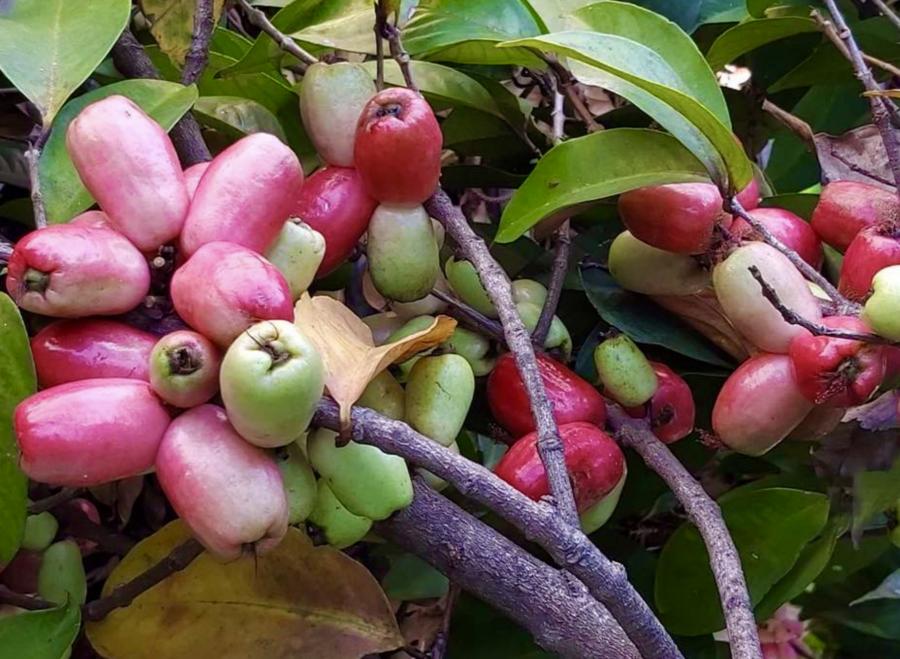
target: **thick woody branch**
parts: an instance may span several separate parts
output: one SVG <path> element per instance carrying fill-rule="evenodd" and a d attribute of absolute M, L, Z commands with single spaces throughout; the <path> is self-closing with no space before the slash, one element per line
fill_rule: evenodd
<path fill-rule="evenodd" d="M 449 293 L 433 288 L 431 295 L 448 304 L 449 308 L 447 313 L 461 322 L 499 342 L 505 343 L 505 337 L 501 324 L 486 316 Z"/>
<path fill-rule="evenodd" d="M 618 405 L 608 405 L 608 422 L 622 444 L 635 450 L 649 467 L 663 479 L 681 503 L 704 540 L 717 586 L 729 636 L 732 659 L 761 659 L 762 655 L 752 604 L 738 553 L 717 504 L 662 442 L 653 435 L 646 420 L 632 419 Z"/>
<path fill-rule="evenodd" d="M 195 8 L 192 37 L 189 50 L 185 57 L 185 62 L 181 79 L 183 85 L 191 85 L 199 79 L 208 62 L 208 54 L 210 41 L 214 28 L 213 0 L 197 0 Z"/>
<path fill-rule="evenodd" d="M 556 232 L 556 248 L 548 290 L 548 294 L 532 336 L 534 343 L 539 346 L 543 346 L 558 306 L 566 275 L 568 271 L 568 264 L 571 240 L 569 233 L 569 220 L 565 220 Z"/>
<path fill-rule="evenodd" d="M 305 67 L 318 62 L 317 58 L 302 48 L 290 37 L 279 31 L 271 22 L 263 11 L 254 7 L 246 0 L 238 0 L 238 3 L 250 22 L 275 41 L 282 50 L 296 59 Z"/>

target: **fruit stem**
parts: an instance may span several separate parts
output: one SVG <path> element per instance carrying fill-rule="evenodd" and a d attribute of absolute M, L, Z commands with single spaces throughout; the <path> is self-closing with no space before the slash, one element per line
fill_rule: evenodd
<path fill-rule="evenodd" d="M 290 37 L 280 32 L 269 20 L 264 12 L 254 7 L 246 0 L 238 0 L 238 3 L 250 22 L 274 40 L 282 50 L 297 59 L 304 67 L 318 62 L 317 58 L 302 48 Z"/>

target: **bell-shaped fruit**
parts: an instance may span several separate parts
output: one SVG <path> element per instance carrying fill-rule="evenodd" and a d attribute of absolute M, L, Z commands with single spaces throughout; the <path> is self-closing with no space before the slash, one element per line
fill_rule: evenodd
<path fill-rule="evenodd" d="M 276 450 L 276 462 L 282 477 L 288 508 L 288 520 L 290 525 L 296 525 L 306 520 L 315 506 L 317 489 L 315 475 L 305 456 L 301 447 L 296 442 Z"/>
<path fill-rule="evenodd" d="M 385 89 L 374 95 L 365 106 L 360 115 L 355 135 L 354 156 L 355 165 L 370 195 L 382 203 L 412 205 L 421 204 L 431 196 L 437 187 L 441 168 L 442 132 L 431 108 L 421 95 L 407 88 L 399 87 Z"/>
<path fill-rule="evenodd" d="M 367 250 L 369 271 L 373 283 L 380 294 L 389 299 L 404 302 L 411 302 L 425 297 L 435 285 L 440 269 L 439 253 L 430 219 L 422 206 L 401 206 L 382 204 L 375 209 L 368 227 Z"/>
<path fill-rule="evenodd" d="M 222 362 L 220 376 L 220 389 L 229 420 L 240 435 L 253 444 L 268 448 L 286 445 L 296 440 L 306 430 L 324 389 L 324 368 L 321 356 L 311 341 L 292 323 L 285 321 L 265 321 L 252 326 L 238 337 L 229 348 Z"/>
<path fill-rule="evenodd" d="M 295 197 L 292 213 L 325 238 L 325 253 L 317 274 L 324 277 L 345 261 L 356 246 L 366 230 L 377 203 L 366 191 L 356 170 L 344 167 L 325 167 L 315 172 L 304 184 Z"/>
<path fill-rule="evenodd" d="M 341 448 L 336 445 L 336 432 L 321 428 L 310 434 L 307 444 L 307 451 L 310 463 L 329 487 L 340 502 L 353 514 L 375 520 L 382 520 L 412 503 L 413 490 L 408 467 L 401 457 L 384 453 L 376 447 L 351 441 Z"/>
<path fill-rule="evenodd" d="M 360 64 L 347 62 L 325 64 L 320 62 L 312 65 L 305 72 L 300 90 L 300 110 L 304 126 L 321 158 L 329 164 L 345 167 L 353 167 L 355 130 L 362 111 L 369 99 L 375 95 L 377 90 L 370 73 Z"/>
<path fill-rule="evenodd" d="M 488 356 L 491 346 L 490 341 L 482 335 L 463 327 L 457 326 L 449 338 L 442 345 L 448 351 L 461 356 L 468 362 L 475 376 L 480 377 L 488 374 L 492 369 L 496 360 Z"/>
<path fill-rule="evenodd" d="M 900 205 L 894 192 L 880 187 L 854 181 L 834 181 L 823 188 L 817 205 L 812 214 L 811 223 L 812 227 L 821 239 L 839 251 L 844 252 L 859 232 L 865 228 L 895 221 L 900 219 Z"/>
<path fill-rule="evenodd" d="M 180 330 L 162 337 L 155 345 L 149 358 L 150 370 L 149 380 L 153 389 L 158 396 L 171 405 L 182 408 L 194 407 L 209 401 L 219 391 L 219 370 L 222 357 L 219 349 L 201 334 L 188 330 Z"/>
<path fill-rule="evenodd" d="M 810 225 L 800 217 L 789 211 L 778 208 L 758 208 L 750 213 L 751 217 L 760 223 L 776 238 L 788 247 L 792 249 L 805 261 L 817 269 L 821 266 L 824 256 L 820 239 Z M 730 228 L 732 235 L 748 240 L 761 240 L 751 225 L 741 218 L 736 216 Z"/>
<path fill-rule="evenodd" d="M 66 132 L 67 150 L 82 182 L 109 218 L 112 224 L 142 252 L 151 252 L 175 239 L 181 231 L 189 208 L 190 199 L 177 154 L 169 137 L 159 124 L 127 97 L 113 95 L 86 106 L 70 123 Z"/>
<path fill-rule="evenodd" d="M 648 295 L 689 295 L 703 291 L 710 285 L 710 275 L 695 258 L 689 255 L 665 251 L 638 240 L 631 232 L 625 231 L 614 239 L 609 249 L 608 266 L 611 275 L 624 289 Z"/>
<path fill-rule="evenodd" d="M 851 299 L 862 301 L 868 297 L 874 276 L 882 269 L 895 265 L 900 265 L 900 224 L 889 224 L 870 227 L 862 230 L 853 240 L 847 249 L 842 262 L 839 283 L 839 291 Z"/>
<path fill-rule="evenodd" d="M 59 605 L 63 605 L 69 602 L 83 605 L 86 600 L 87 584 L 81 553 L 77 544 L 71 540 L 64 540 L 51 545 L 44 551 L 38 577 L 38 593 L 42 599 Z"/>
<path fill-rule="evenodd" d="M 445 263 L 445 274 L 450 287 L 460 300 L 486 316 L 497 319 L 499 315 L 481 281 L 475 268 L 469 261 L 456 259 L 452 257 Z"/>
<path fill-rule="evenodd" d="M 463 426 L 474 395 L 475 382 L 472 370 L 465 358 L 455 354 L 446 354 L 437 356 L 423 357 L 416 362 L 408 376 L 406 391 L 406 422 L 422 434 L 445 446 L 449 446 L 456 438 Z"/>
<path fill-rule="evenodd" d="M 586 421 L 602 428 L 606 418 L 605 401 L 598 391 L 589 383 L 564 365 L 545 355 L 538 354 L 537 359 L 538 368 L 557 423 L 564 424 L 579 421 Z M 536 429 L 532 415 L 528 395 L 512 353 L 505 353 L 499 357 L 487 381 L 487 398 L 492 413 L 497 422 L 513 435 L 519 437 Z"/>
<path fill-rule="evenodd" d="M 655 370 L 637 345 L 625 334 L 618 333 L 598 344 L 593 353 L 593 359 L 604 393 L 626 407 L 642 405 L 651 399 L 657 388 L 658 382 Z"/>
<path fill-rule="evenodd" d="M 447 303 L 431 294 L 429 294 L 420 299 L 410 302 L 389 301 L 390 308 L 397 316 L 406 319 L 422 315 L 434 315 L 442 312 L 448 307 Z M 439 269 L 433 289 L 445 293 L 449 293 L 449 286 L 442 272 Z"/>
<path fill-rule="evenodd" d="M 750 267 L 756 267 L 764 279 L 774 290 L 785 306 L 810 321 L 816 322 L 822 317 L 819 304 L 807 285 L 805 279 L 787 258 L 774 248 L 764 243 L 752 242 L 739 247 L 713 269 L 713 282 L 717 299 L 728 319 L 741 334 L 761 349 L 771 352 L 787 353 L 790 341 L 804 329 L 784 320 L 778 310 L 764 297 L 760 284 L 751 274 Z"/>
<path fill-rule="evenodd" d="M 712 427 L 721 442 L 734 451 L 748 455 L 762 455 L 780 442 L 802 421 L 813 408 L 813 404 L 802 393 L 794 375 L 790 357 L 786 355 L 762 353 L 750 358 L 738 367 L 725 382 L 717 397 L 712 414 Z"/>
<path fill-rule="evenodd" d="M 617 483 L 610 492 L 605 495 L 598 501 L 579 514 L 582 531 L 586 534 L 592 533 L 604 525 L 610 518 L 614 512 L 620 499 L 627 477 L 627 465 L 624 466 L 622 475 Z"/>
<path fill-rule="evenodd" d="M 755 177 L 747 186 L 736 195 L 738 201 L 744 209 L 748 211 L 756 209 L 758 207 L 761 200 L 761 196 L 760 185 Z"/>
<path fill-rule="evenodd" d="M 284 225 L 275 241 L 265 254 L 266 258 L 282 273 L 290 288 L 292 298 L 295 302 L 309 288 L 324 257 L 325 251 L 325 241 L 323 236 L 305 223 L 289 220 Z"/>
<path fill-rule="evenodd" d="M 48 547 L 56 536 L 59 526 L 58 522 L 51 512 L 46 511 L 41 513 L 33 515 L 28 515 L 26 519 L 24 532 L 20 545 L 22 549 L 37 551 L 42 551 Z"/>
<path fill-rule="evenodd" d="M 191 256 L 203 245 L 218 241 L 226 241 L 240 245 L 262 254 L 274 241 L 292 212 L 298 191 L 303 183 L 303 173 L 299 160 L 292 150 L 271 134 L 255 133 L 243 138 L 226 149 L 214 159 L 202 177 L 191 202 L 181 235 L 180 246 L 185 255 Z"/>
<path fill-rule="evenodd" d="M 864 316 L 875 332 L 892 341 L 900 341 L 900 265 L 894 265 L 883 269 L 876 274 L 872 281 L 873 293 L 866 302 L 864 310 Z M 900 350 L 893 348 L 889 356 L 893 359 L 892 363 L 900 363 Z"/>
<path fill-rule="evenodd" d="M 398 420 L 404 419 L 406 406 L 406 395 L 403 387 L 389 371 L 385 370 L 379 373 L 367 386 L 355 405 L 372 409 L 387 417 Z"/>
<path fill-rule="evenodd" d="M 108 378 L 112 377 L 148 380 L 150 354 L 156 342 L 156 336 L 125 324 L 113 321 L 97 319 L 57 321 L 45 327 L 31 339 L 31 347 L 39 384 L 43 388 L 74 381 L 92 378 Z"/>
<path fill-rule="evenodd" d="M 114 315 L 127 312 L 142 302 L 150 288 L 150 273 L 148 264 L 140 252 L 125 237 L 111 230 L 92 226 L 63 224 L 51 226 L 31 233 L 18 242 L 7 265 L 6 287 L 12 298 L 23 309 L 44 315 L 68 318 L 92 315 Z"/>
<path fill-rule="evenodd" d="M 432 325 L 434 321 L 434 317 L 429 315 L 424 315 L 412 318 L 390 334 L 384 343 L 392 343 L 400 340 L 420 331 L 425 330 Z M 410 371 L 414 365 L 421 357 L 432 353 L 436 349 L 432 348 L 422 352 L 398 364 L 399 372 L 399 381 L 405 383 Z"/>
<path fill-rule="evenodd" d="M 197 188 L 203 175 L 207 170 L 211 164 L 211 160 L 203 162 L 197 163 L 185 169 L 183 173 L 186 187 L 190 198 L 193 199 Z"/>
<path fill-rule="evenodd" d="M 151 469 L 160 441 L 170 422 L 169 415 L 146 381 L 110 378 L 77 381 L 44 390 L 28 398 L 17 406 L 14 417 L 14 428 L 21 452 L 20 467 L 31 479 L 44 483 L 76 487 L 88 487 L 140 474 Z"/>
<path fill-rule="evenodd" d="M 571 355 L 572 349 L 572 342 L 570 334 L 564 323 L 554 314 L 544 345 L 545 350 L 559 350 L 567 361 Z M 542 307 L 530 302 L 520 302 L 516 304 L 516 308 L 523 323 L 529 332 L 533 332 L 537 325 L 542 311 Z"/>
<path fill-rule="evenodd" d="M 341 549 L 348 547 L 362 540 L 368 533 L 372 526 L 372 520 L 352 513 L 338 500 L 324 479 L 319 479 L 317 486 L 317 493 L 315 506 L 307 519 L 322 530 L 326 540 L 331 546 Z"/>
<path fill-rule="evenodd" d="M 278 270 L 260 255 L 246 248 L 231 243 L 217 242 L 204 245 L 182 266 L 175 272 L 171 284 L 171 296 L 175 309 L 184 321 L 221 347 L 226 347 L 243 331 L 259 320 L 293 320 L 293 305 L 288 284 Z"/>
<path fill-rule="evenodd" d="M 513 301 L 518 304 L 524 302 L 533 304 L 539 307 L 543 307 L 546 301 L 548 294 L 546 287 L 542 284 L 534 280 L 528 279 L 516 279 L 511 284 Z"/>
<path fill-rule="evenodd" d="M 658 384 L 656 390 L 647 405 L 634 408 L 626 408 L 627 412 L 634 417 L 648 416 L 654 435 L 665 443 L 673 443 L 689 435 L 694 430 L 695 416 L 695 404 L 689 385 L 674 371 L 665 364 L 650 361 L 650 363 L 656 375 Z"/>
<path fill-rule="evenodd" d="M 288 508 L 281 476 L 275 461 L 264 451 L 247 443 L 228 422 L 225 411 L 215 405 L 202 405 L 186 412 L 173 421 L 160 446 L 156 461 L 156 470 L 161 487 L 175 510 L 206 549 L 225 562 L 238 558 L 251 546 L 257 555 L 275 547 L 286 533 L 288 520 Z"/>

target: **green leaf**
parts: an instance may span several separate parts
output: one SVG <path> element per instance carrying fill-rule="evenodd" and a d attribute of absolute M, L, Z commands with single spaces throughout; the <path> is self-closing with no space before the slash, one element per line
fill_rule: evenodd
<path fill-rule="evenodd" d="M 821 532 L 827 520 L 829 506 L 827 495 L 798 490 L 774 488 L 747 492 L 734 491 L 719 501 L 723 516 L 740 555 L 752 602 L 757 605 L 773 586 L 790 571 L 806 545 Z M 693 524 L 684 524 L 672 535 L 660 554 L 655 586 L 655 599 L 663 623 L 674 634 L 692 636 L 715 632 L 724 626 L 720 603 L 705 545 Z"/>
<path fill-rule="evenodd" d="M 0 567 L 9 562 L 18 550 L 24 530 L 27 500 L 27 480 L 18 467 L 18 450 L 12 426 L 12 419 L 15 408 L 23 400 L 36 391 L 37 383 L 27 332 L 18 309 L 10 297 L 4 293 L 0 293 L 0 372 L 3 376 L 0 380 Z"/>
<path fill-rule="evenodd" d="M 755 18 L 762 18 L 768 15 L 773 9 L 777 12 L 792 8 L 802 8 L 808 10 L 809 6 L 814 3 L 809 0 L 746 0 L 746 8 L 748 13 Z"/>
<path fill-rule="evenodd" d="M 84 0 L 78 3 L 67 0 L 20 0 L 12 3 L 4 3 L 9 9 L 4 11 L 0 5 L 0 70 L 40 111 L 45 126 L 49 126 L 65 101 L 85 80 L 104 58 L 128 22 L 132 3 L 128 0 Z"/>
<path fill-rule="evenodd" d="M 504 209 L 496 240 L 500 242 L 510 242 L 523 234 L 544 218 L 563 212 L 568 213 L 574 208 L 639 187 L 664 183 L 706 180 L 704 166 L 671 136 L 653 130 L 623 128 L 602 131 L 560 143 L 544 155 Z"/>
<path fill-rule="evenodd" d="M 22 188 L 30 188 L 28 166 L 24 156 L 25 146 L 22 142 L 4 139 L 0 139 L 0 182 Z"/>
<path fill-rule="evenodd" d="M 65 136 L 68 125 L 81 110 L 90 103 L 115 94 L 126 96 L 132 100 L 166 129 L 170 129 L 191 106 L 197 98 L 197 89 L 170 82 L 145 79 L 123 81 L 97 89 L 74 99 L 65 105 L 54 122 L 50 137 L 42 152 L 39 163 L 41 187 L 49 223 L 64 223 L 93 204 L 94 200 L 81 182 L 66 149 Z"/>
<path fill-rule="evenodd" d="M 662 16 L 675 23 L 686 32 L 691 32 L 699 25 L 701 5 L 701 0 L 682 0 L 673 3 L 669 0 L 633 0 L 634 4 Z"/>
<path fill-rule="evenodd" d="M 390 562 L 390 569 L 382 581 L 382 587 L 389 598 L 399 601 L 421 600 L 441 597 L 447 592 L 449 584 L 447 577 L 442 574 L 419 557 L 406 552 L 392 551 L 385 550 L 384 553 Z"/>
<path fill-rule="evenodd" d="M 277 118 L 271 111 L 255 101 L 244 98 L 228 96 L 205 96 L 198 99 L 194 106 L 195 113 L 201 122 L 227 135 L 235 140 L 252 133 L 264 132 L 274 135 L 283 141 L 287 141 L 285 134 Z"/>
<path fill-rule="evenodd" d="M 150 31 L 162 50 L 177 63 L 183 64 L 192 40 L 197 3 L 196 0 L 140 0 L 141 11 L 151 24 Z M 218 21 L 225 0 L 214 0 L 212 4 L 214 25 Z"/>
<path fill-rule="evenodd" d="M 371 54 L 376 52 L 374 30 L 373 32 L 374 12 L 371 0 L 343 0 L 339 4 L 344 10 L 328 19 L 317 21 L 288 35 L 299 41 L 332 49 Z"/>
<path fill-rule="evenodd" d="M 812 19 L 799 17 L 783 17 L 746 21 L 724 32 L 714 41 L 707 54 L 707 58 L 711 67 L 717 70 L 741 56 L 769 43 L 798 34 L 817 31 L 818 27 Z"/>
<path fill-rule="evenodd" d="M 454 611 L 449 636 L 453 639 L 449 646 L 447 659 L 552 659 L 556 656 L 543 651 L 537 646 L 529 634 L 504 615 L 486 604 L 466 594 L 462 594 Z"/>
<path fill-rule="evenodd" d="M 747 10 L 745 0 L 702 0 L 701 4 L 700 15 L 698 19 L 700 24 L 737 22 L 747 18 Z"/>
<path fill-rule="evenodd" d="M 4 657 L 28 659 L 62 659 L 78 635 L 81 619 L 80 607 L 77 602 L 72 602 L 68 605 L 46 610 L 24 612 L 0 618 L 0 646 Z"/>
<path fill-rule="evenodd" d="M 900 459 L 898 459 L 889 470 L 881 471 L 865 471 L 857 473 L 854 478 L 854 486 L 853 491 L 854 499 L 853 534 L 857 536 L 869 521 L 877 514 L 895 506 L 900 495 Z"/>

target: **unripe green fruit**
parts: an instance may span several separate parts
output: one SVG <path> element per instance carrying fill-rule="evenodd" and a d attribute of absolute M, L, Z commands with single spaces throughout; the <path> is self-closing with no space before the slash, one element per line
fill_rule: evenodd
<path fill-rule="evenodd" d="M 649 245 L 635 238 L 628 230 L 614 238 L 609 250 L 608 267 L 611 275 L 624 289 L 648 295 L 688 295 L 701 292 L 709 286 L 711 281 L 709 272 L 703 269 L 692 255 L 669 252 Z"/>
<path fill-rule="evenodd" d="M 38 576 L 38 593 L 42 599 L 61 605 L 69 601 L 84 605 L 87 590 L 86 577 L 82 561 L 82 556 L 77 544 L 71 540 L 64 540 L 51 545 L 44 551 L 43 558 Z"/>
<path fill-rule="evenodd" d="M 388 299 L 403 302 L 417 301 L 428 295 L 435 285 L 440 269 L 439 251 L 436 243 L 431 220 L 422 206 L 409 207 L 381 204 L 376 209 L 369 224 L 367 238 L 367 253 L 372 281 L 379 293 Z"/>
<path fill-rule="evenodd" d="M 614 488 L 598 502 L 580 514 L 580 519 L 582 530 L 585 534 L 589 534 L 595 531 L 604 525 L 612 515 L 619 501 L 627 476 L 627 464 L 619 481 Z"/>
<path fill-rule="evenodd" d="M 658 385 L 657 377 L 651 365 L 640 349 L 627 335 L 619 334 L 602 342 L 595 348 L 593 356 L 596 368 L 605 393 L 625 407 L 634 407 L 646 403 L 654 394 Z"/>
<path fill-rule="evenodd" d="M 515 303 L 528 302 L 541 307 L 545 304 L 548 294 L 546 287 L 542 284 L 534 280 L 528 279 L 519 279 L 512 282 L 512 296 Z"/>
<path fill-rule="evenodd" d="M 475 376 L 478 377 L 486 375 L 493 369 L 496 359 L 486 356 L 490 350 L 490 342 L 486 337 L 458 325 L 449 339 L 442 344 L 445 349 L 461 356 L 468 361 Z"/>
<path fill-rule="evenodd" d="M 448 482 L 429 471 L 422 468 L 416 468 L 416 474 L 421 476 L 426 485 L 437 491 L 441 491 L 446 488 L 449 484 Z M 453 453 L 458 455 L 461 453 L 457 442 L 453 441 L 447 448 Z"/>
<path fill-rule="evenodd" d="M 360 541 L 367 535 L 372 526 L 372 520 L 353 514 L 338 500 L 324 479 L 319 479 L 317 486 L 317 492 L 315 506 L 307 519 L 320 528 L 329 544 L 339 549 L 343 549 Z"/>
<path fill-rule="evenodd" d="M 570 333 L 562 321 L 554 315 L 543 347 L 549 350 L 558 349 L 562 351 L 566 362 L 572 354 L 572 342 Z M 533 332 L 536 327 L 543 308 L 531 302 L 518 302 L 516 307 L 522 321 L 529 332 Z"/>
<path fill-rule="evenodd" d="M 893 341 L 900 341 L 900 264 L 881 269 L 872 280 L 873 293 L 866 302 L 864 310 L 864 317 L 876 333 L 883 337 Z"/>
<path fill-rule="evenodd" d="M 414 429 L 444 446 L 449 446 L 456 438 L 463 426 L 473 398 L 475 384 L 473 372 L 467 361 L 459 355 L 447 354 L 421 358 L 412 369 L 409 375 L 406 392 L 406 420 Z"/>
<path fill-rule="evenodd" d="M 399 317 L 407 319 L 422 315 L 433 315 L 444 311 L 447 307 L 447 303 L 430 294 L 421 299 L 407 303 L 392 301 L 389 308 Z M 449 293 L 449 286 L 443 274 L 439 270 L 437 279 L 433 288 L 445 293 Z"/>
<path fill-rule="evenodd" d="M 27 550 L 42 551 L 50 545 L 58 532 L 59 525 L 55 517 L 49 512 L 43 512 L 36 515 L 29 515 L 26 519 L 24 533 L 20 547 Z"/>
<path fill-rule="evenodd" d="M 305 456 L 301 445 L 295 442 L 277 450 L 276 455 L 276 463 L 282 476 L 288 508 L 288 522 L 292 525 L 296 525 L 306 520 L 315 505 L 317 489 L 315 475 Z"/>
<path fill-rule="evenodd" d="M 307 448 L 310 463 L 326 482 L 339 500 L 350 512 L 375 520 L 385 519 L 393 513 L 408 506 L 412 502 L 413 490 L 408 468 L 404 460 L 398 456 L 388 455 L 376 447 L 351 441 L 343 447 L 338 447 L 335 442 L 337 434 L 327 429 L 318 429 L 309 436 Z"/>
<path fill-rule="evenodd" d="M 431 326 L 435 319 L 431 316 L 426 315 L 413 318 L 408 321 L 402 326 L 389 335 L 385 343 L 390 343 L 398 341 L 418 332 L 425 330 Z M 417 355 L 399 364 L 398 365 L 401 374 L 400 381 L 405 382 L 410 371 L 416 362 L 420 359 L 422 355 Z M 423 354 L 429 354 L 434 351 L 432 349 Z"/>
<path fill-rule="evenodd" d="M 451 258 L 445 263 L 445 275 L 454 293 L 464 302 L 481 313 L 491 318 L 498 318 L 499 315 L 482 283 L 473 265 L 468 261 Z"/>
<path fill-rule="evenodd" d="M 305 223 L 289 220 L 284 225 L 281 231 L 264 256 L 281 272 L 288 284 L 294 302 L 309 288 L 325 255 L 325 238 Z"/>
<path fill-rule="evenodd" d="M 367 386 L 362 395 L 357 401 L 355 405 L 371 409 L 387 417 L 401 421 L 405 415 L 405 393 L 403 387 L 389 371 L 385 370 L 378 374 Z"/>

